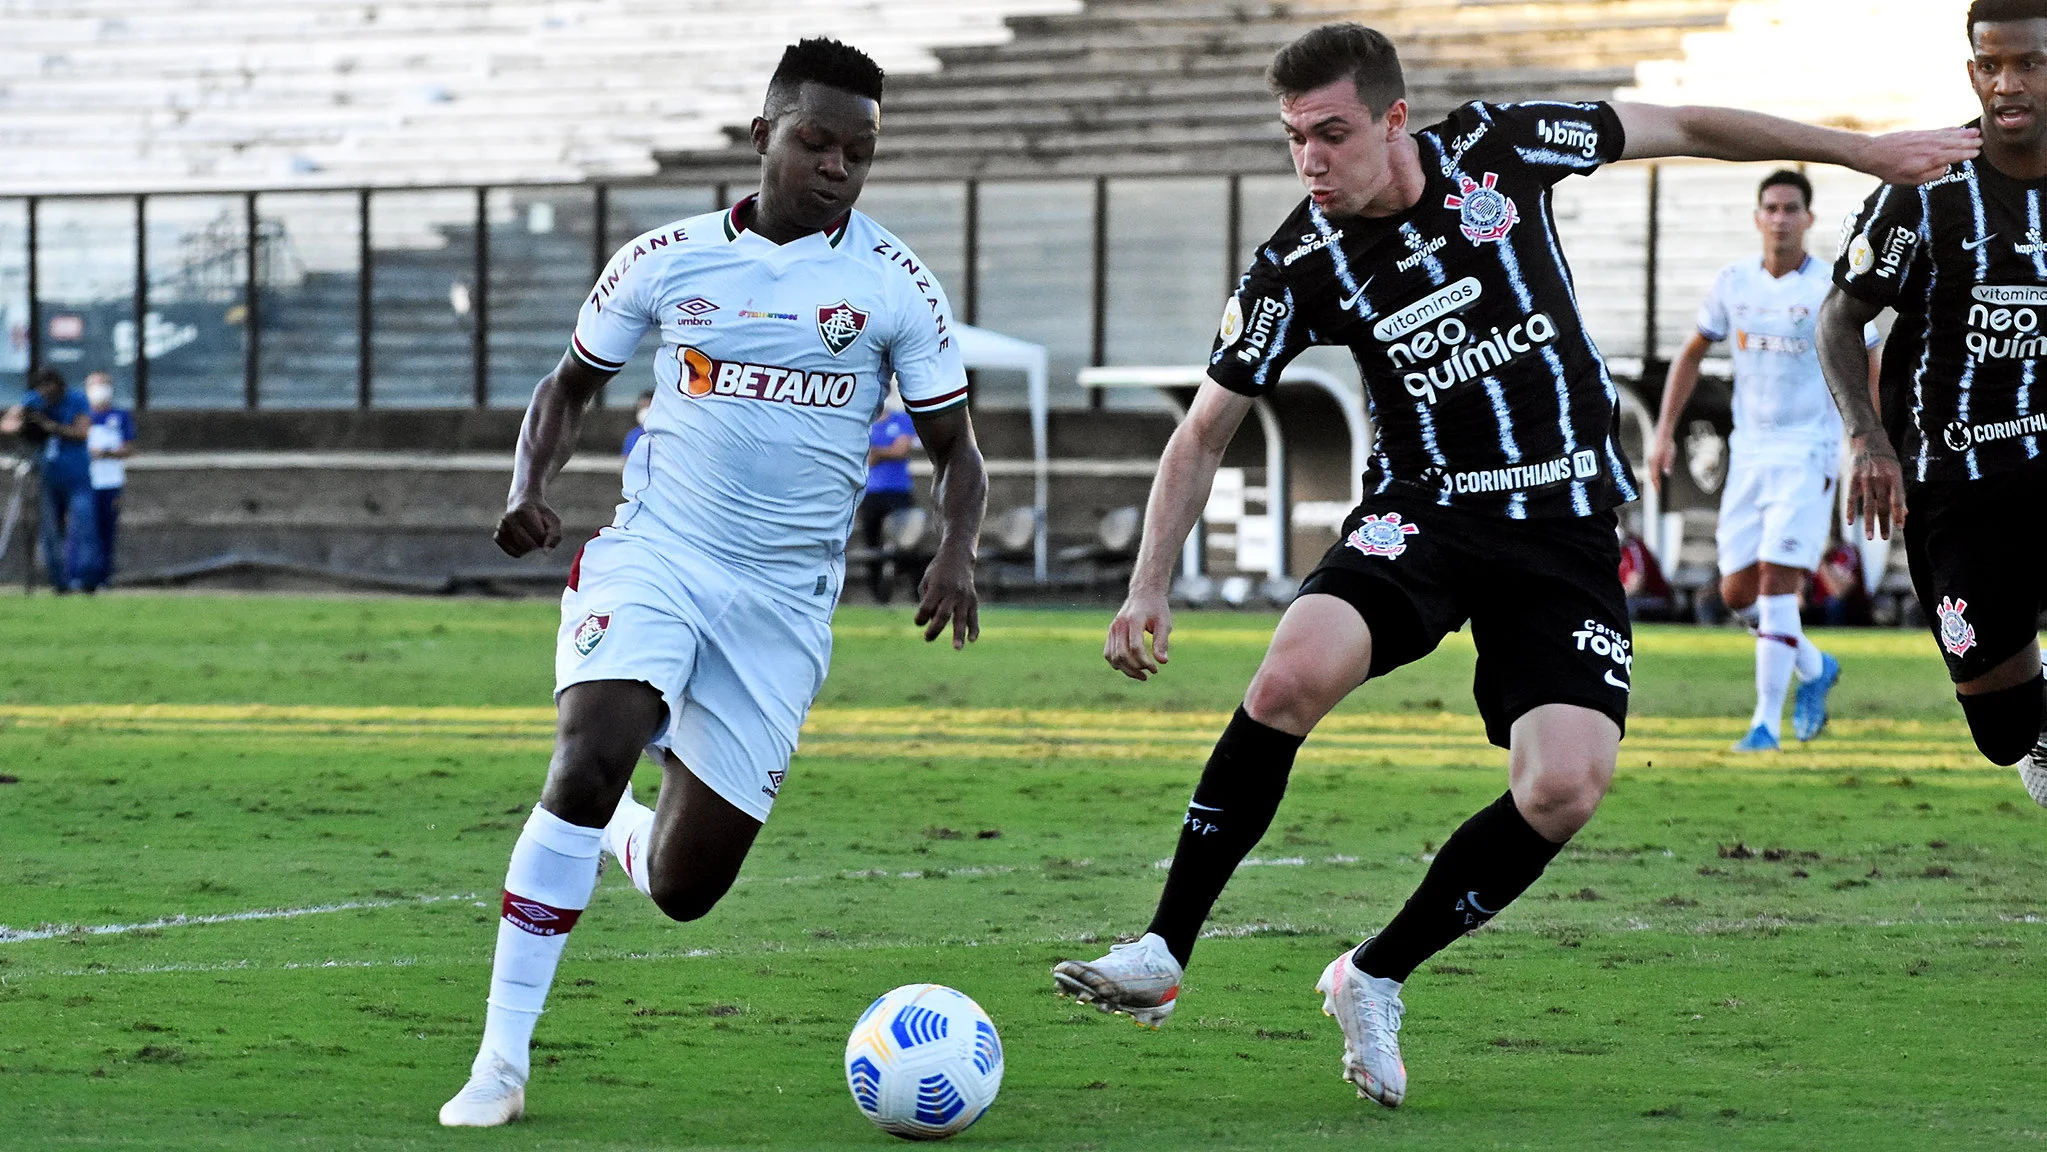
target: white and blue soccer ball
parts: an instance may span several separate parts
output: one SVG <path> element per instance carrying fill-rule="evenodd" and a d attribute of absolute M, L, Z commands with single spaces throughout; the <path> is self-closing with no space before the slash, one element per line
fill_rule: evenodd
<path fill-rule="evenodd" d="M 991 1020 L 974 1000 L 951 988 L 936 984 L 913 984 L 896 988 L 875 1000 L 860 1017 L 846 1044 L 845 1068 L 849 1090 L 862 1113 L 882 1130 L 907 1139 L 944 1139 L 965 1130 L 981 1117 L 996 1098 L 1004 1074 L 1003 1048 Z"/>

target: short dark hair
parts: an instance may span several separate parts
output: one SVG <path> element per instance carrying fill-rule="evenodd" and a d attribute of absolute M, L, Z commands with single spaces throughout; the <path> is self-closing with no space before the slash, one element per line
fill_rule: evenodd
<path fill-rule="evenodd" d="M 65 378 L 56 368 L 44 366 L 33 369 L 28 375 L 28 385 L 34 391 L 53 385 L 59 388 L 69 387 Z"/>
<path fill-rule="evenodd" d="M 1978 23 L 1990 23 L 2047 18 L 2047 0 L 1973 0 L 1967 18 L 1967 33 L 1971 41 Z"/>
<path fill-rule="evenodd" d="M 797 100 L 803 83 L 817 83 L 879 102 L 883 97 L 885 73 L 870 57 L 858 49 L 833 39 L 820 37 L 802 40 L 786 49 L 769 82 L 763 114 L 772 119 Z"/>
<path fill-rule="evenodd" d="M 1761 205 L 1763 196 L 1770 188 L 1780 186 L 1790 186 L 1800 191 L 1805 209 L 1810 211 L 1813 204 L 1813 188 L 1808 178 L 1797 171 L 1785 169 L 1776 171 L 1765 177 L 1758 187 L 1757 202 Z"/>
<path fill-rule="evenodd" d="M 1327 24 L 1305 33 L 1277 53 L 1268 72 L 1268 83 L 1275 94 L 1286 100 L 1345 78 L 1352 79 L 1359 99 L 1379 119 L 1406 94 L 1403 73 L 1394 44 L 1382 33 L 1354 22 Z"/>

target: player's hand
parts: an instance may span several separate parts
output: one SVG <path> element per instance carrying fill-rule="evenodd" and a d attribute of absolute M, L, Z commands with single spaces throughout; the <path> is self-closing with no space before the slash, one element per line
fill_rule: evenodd
<path fill-rule="evenodd" d="M 1889 184 L 1918 186 L 1941 177 L 1951 165 L 1974 158 L 1981 152 L 1981 132 L 1973 128 L 1944 128 L 1935 130 L 1896 132 L 1870 138 L 1864 155 L 1855 166 Z"/>
<path fill-rule="evenodd" d="M 536 550 L 551 551 L 562 541 L 561 519 L 552 508 L 541 500 L 526 500 L 511 506 L 496 525 L 493 540 L 502 551 L 514 558 L 522 557 Z"/>
<path fill-rule="evenodd" d="M 1853 438 L 1852 472 L 1849 479 L 1846 520 L 1851 523 L 1859 522 L 1864 526 L 1866 539 L 1891 539 L 1894 528 L 1902 528 L 1906 515 L 1902 470 L 1896 453 L 1882 430 Z"/>
<path fill-rule="evenodd" d="M 1672 470 L 1675 457 L 1675 449 L 1674 438 L 1666 435 L 1657 435 L 1649 452 L 1647 463 L 1650 481 L 1660 493 L 1663 486 L 1663 482 Z"/>
<path fill-rule="evenodd" d="M 953 648 L 960 651 L 967 642 L 979 640 L 978 596 L 974 580 L 974 561 L 971 555 L 963 556 L 942 551 L 927 567 L 919 584 L 920 601 L 914 623 L 923 628 L 926 642 L 936 641 L 950 623 L 953 631 Z"/>
<path fill-rule="evenodd" d="M 1172 629 L 1171 608 L 1165 595 L 1133 590 L 1111 623 L 1104 649 L 1104 657 L 1111 666 L 1132 679 L 1143 681 L 1160 672 L 1169 659 L 1168 638 Z"/>

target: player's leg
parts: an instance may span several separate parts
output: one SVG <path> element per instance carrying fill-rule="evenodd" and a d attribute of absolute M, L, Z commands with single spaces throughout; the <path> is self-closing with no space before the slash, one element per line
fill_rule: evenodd
<path fill-rule="evenodd" d="M 1766 510 L 1758 604 L 1759 637 L 1773 640 L 1776 648 L 1789 653 L 1798 685 L 1793 711 L 1793 734 L 1802 742 L 1817 738 L 1827 721 L 1827 700 L 1840 676 L 1840 662 L 1824 652 L 1802 631 L 1799 598 L 1824 554 L 1833 523 L 1836 479 L 1830 468 L 1809 466 L 1775 470 L 1776 489 Z M 1823 459 L 1811 463 L 1832 463 Z"/>
<path fill-rule="evenodd" d="M 1053 968 L 1057 989 L 1106 1012 L 1123 1012 L 1155 1028 L 1169 1017 L 1177 1001 L 1179 983 L 1203 924 L 1233 872 L 1268 829 L 1283 798 L 1296 752 L 1311 728 L 1365 678 L 1371 667 L 1372 635 L 1356 607 L 1334 595 L 1312 593 L 1299 596 L 1287 609 L 1250 688 L 1209 757 L 1190 800 L 1168 876 L 1152 920 L 1143 936 L 1092 962 L 1066 961 Z"/>
<path fill-rule="evenodd" d="M 2011 510 L 2035 508 L 2047 494 L 2037 480 L 1917 485 L 1907 494 L 1912 514 L 1905 523 L 1907 557 L 1916 595 L 1926 610 L 1975 744 L 1986 758 L 2001 765 L 2019 764 L 2023 783 L 2034 799 L 2047 807 L 2047 751 L 2041 730 L 2046 714 L 2037 626 L 2042 599 L 2037 534 L 2011 518 Z"/>
<path fill-rule="evenodd" d="M 731 887 L 763 823 L 724 798 L 670 751 L 659 752 L 664 777 L 656 806 L 649 808 L 625 797 L 607 832 L 607 847 L 614 851 L 632 883 L 672 919 L 686 922 L 704 917 Z"/>

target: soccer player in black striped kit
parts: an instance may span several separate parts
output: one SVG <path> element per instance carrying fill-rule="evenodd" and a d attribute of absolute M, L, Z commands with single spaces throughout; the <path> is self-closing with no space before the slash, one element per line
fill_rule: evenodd
<path fill-rule="evenodd" d="M 2047 762 L 2038 620 L 2047 599 L 2047 543 L 2039 518 L 2047 500 L 2047 239 L 2047 0 L 1977 0 L 1969 12 L 1970 76 L 1982 108 L 1983 153 L 1921 187 L 1887 185 L 1874 192 L 1849 227 L 1819 328 L 1821 360 L 1853 446 L 1848 516 L 1868 506 L 1885 536 L 1902 520 L 1911 573 L 1978 749 L 1997 765 L 2016 764 L 2031 798 L 2047 807 Z M 1866 393 L 1851 384 L 1849 335 L 1888 306 L 1899 313 L 1880 376 L 1887 418 L 1881 418 Z"/>
<path fill-rule="evenodd" d="M 1343 1072 L 1363 1096 L 1396 1107 L 1407 1092 L 1397 1041 L 1402 983 L 1417 965 L 1516 899 L 1596 810 L 1615 767 L 1630 686 L 1631 638 L 1618 573 L 1614 507 L 1635 498 L 1637 486 L 1618 444 L 1618 392 L 1584 327 L 1551 212 L 1551 186 L 1616 160 L 1685 155 L 1734 160 L 1802 160 L 1850 165 L 1894 181 L 1928 179 L 1976 152 L 1975 134 L 1960 129 L 1871 139 L 1736 110 L 1599 103 L 1465 104 L 1444 121 L 1411 133 L 1398 56 L 1384 36 L 1353 23 L 1317 28 L 1277 54 L 1271 73 L 1297 170 L 1310 194 L 1258 254 L 1227 306 L 1205 383 L 1161 459 L 1128 598 L 1111 627 L 1104 657 L 1140 681 L 1161 671 L 1171 624 L 1166 592 L 1178 548 L 1203 508 L 1217 463 L 1254 398 L 1274 388 L 1286 364 L 1310 344 L 1348 345 L 1356 359 L 1379 430 L 1364 500 L 1280 623 L 1264 661 L 1198 781 L 1158 910 L 1146 935 L 1091 962 L 1066 961 L 1053 970 L 1060 990 L 1156 1025 L 1171 1013 L 1195 938 L 1221 888 L 1275 816 L 1297 748 L 1320 719 L 1360 684 L 1427 655 L 1447 633 L 1471 623 L 1479 655 L 1474 691 L 1491 740 L 1509 750 L 1510 789 L 1449 837 L 1406 907 L 1372 940 L 1330 962 L 1317 988 L 1345 1035 Z"/>

